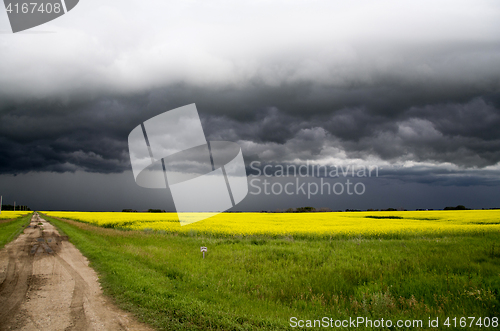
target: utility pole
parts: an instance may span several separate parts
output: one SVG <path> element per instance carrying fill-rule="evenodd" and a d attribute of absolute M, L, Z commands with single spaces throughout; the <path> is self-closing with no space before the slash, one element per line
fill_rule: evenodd
<path fill-rule="evenodd" d="M 1 215 L 2 206 L 3 196 L 0 196 L 0 213 Z"/>
<path fill-rule="evenodd" d="M 16 202 L 14 200 L 14 212 L 16 209 Z"/>

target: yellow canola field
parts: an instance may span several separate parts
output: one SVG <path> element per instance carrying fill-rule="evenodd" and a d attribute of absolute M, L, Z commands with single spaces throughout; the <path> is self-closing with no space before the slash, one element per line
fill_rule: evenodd
<path fill-rule="evenodd" d="M 75 220 L 109 228 L 120 228 L 134 230 L 143 230 L 164 231 L 169 233 L 202 234 L 211 234 L 219 236 L 262 236 L 283 237 L 289 236 L 298 237 L 373 237 L 394 238 L 417 235 L 432 235 L 470 233 L 500 232 L 500 210 L 467 210 L 463 211 L 418 211 L 384 212 L 379 211 L 365 212 L 270 213 L 222 213 L 204 220 L 185 226 L 181 226 L 175 213 L 131 213 L 109 212 L 42 212 L 50 216 Z"/>
<path fill-rule="evenodd" d="M 1 211 L 0 216 L 0 220 L 7 219 L 12 219 L 17 218 L 24 215 L 31 213 L 30 211 Z"/>

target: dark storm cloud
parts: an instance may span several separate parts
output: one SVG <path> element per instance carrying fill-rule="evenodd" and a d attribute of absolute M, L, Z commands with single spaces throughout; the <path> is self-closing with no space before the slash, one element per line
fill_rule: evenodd
<path fill-rule="evenodd" d="M 43 35 L 25 35 L 0 41 L 0 174 L 13 174 L 34 171 L 119 173 L 130 168 L 127 144 L 128 133 L 141 122 L 165 111 L 196 102 L 208 139 L 236 141 L 242 146 L 246 161 L 302 163 L 311 160 L 322 163 L 375 163 L 395 169 L 407 165 L 417 177 L 437 184 L 442 166 L 462 177 L 461 169 L 480 169 L 497 166 L 500 159 L 500 13 L 498 5 L 487 2 L 455 2 L 446 4 L 382 1 L 376 5 L 368 1 L 351 6 L 319 1 L 313 9 L 307 2 L 267 3 L 265 10 L 249 1 L 236 7 L 216 1 L 209 6 L 201 3 L 187 10 L 184 3 L 155 1 L 137 17 L 138 2 L 110 0 L 105 7 L 95 0 L 88 0 L 89 4 L 72 13 L 72 21 L 59 20 L 53 28 L 58 33 Z M 104 23 L 103 13 L 114 18 L 112 26 Z M 404 178 L 412 179 L 399 170 Z"/>
<path fill-rule="evenodd" d="M 4 109 L 0 113 L 0 129 L 2 133 L 0 139 L 0 173 L 22 173 L 32 171 L 49 171 L 62 172 L 80 170 L 108 173 L 113 172 L 120 172 L 129 168 L 128 163 L 127 142 L 128 128 L 133 126 L 135 118 L 120 116 L 116 115 L 135 103 L 127 100 L 120 101 L 105 99 L 87 103 L 65 104 L 54 101 L 45 101 L 27 102 Z M 71 107 L 74 111 L 68 112 L 66 107 Z"/>
<path fill-rule="evenodd" d="M 497 164 L 500 160 L 500 110 L 485 97 L 478 97 L 463 103 L 445 101 L 420 107 L 403 108 L 393 116 L 387 116 L 373 111 L 368 104 L 358 108 L 345 108 L 331 111 L 328 115 L 321 114 L 300 116 L 287 114 L 284 110 L 280 110 L 274 107 L 267 110 L 264 115 L 260 114 L 252 121 L 244 122 L 221 118 L 207 119 L 206 126 L 210 137 L 215 138 L 238 140 L 249 140 L 260 143 L 253 147 L 258 151 L 262 144 L 271 143 L 268 148 L 280 149 L 290 147 L 285 153 L 288 160 L 292 160 L 305 150 L 311 151 L 310 157 L 327 157 L 321 153 L 329 147 L 342 149 L 348 158 L 365 158 L 372 156 L 389 161 L 445 162 L 464 167 L 483 167 Z"/>
<path fill-rule="evenodd" d="M 402 108 L 397 114 L 390 116 L 374 111 L 369 103 L 353 108 L 335 108 L 337 98 L 330 100 L 330 113 L 307 112 L 302 115 L 293 104 L 279 108 L 260 98 L 259 91 L 248 89 L 247 102 L 242 106 L 230 98 L 226 99 L 214 90 L 202 91 L 185 86 L 175 86 L 132 97 L 103 97 L 85 102 L 63 104 L 53 101 L 39 101 L 4 107 L 0 113 L 0 129 L 1 173 L 19 173 L 33 171 L 55 171 L 59 172 L 80 170 L 108 173 L 129 169 L 127 138 L 130 131 L 139 123 L 159 113 L 195 101 L 201 115 L 205 132 L 209 140 L 227 140 L 241 142 L 247 160 L 260 160 L 266 162 L 304 162 L 308 160 L 323 160 L 333 157 L 349 160 L 373 158 L 389 162 L 402 162 L 406 161 L 448 163 L 462 167 L 482 167 L 494 165 L 500 161 L 500 110 L 485 97 L 477 97 L 464 103 L 445 102 L 418 107 Z M 286 94 L 287 87 L 279 87 L 275 89 L 275 104 L 286 103 L 279 95 Z M 329 107 L 329 99 L 324 99 L 323 109 Z M 228 109 L 224 115 L 218 105 Z M 246 114 L 247 108 L 255 110 Z M 189 98 L 196 94 L 196 101 Z"/>

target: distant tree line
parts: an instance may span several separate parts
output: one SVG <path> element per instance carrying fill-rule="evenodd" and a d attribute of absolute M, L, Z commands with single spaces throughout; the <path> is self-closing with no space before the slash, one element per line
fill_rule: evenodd
<path fill-rule="evenodd" d="M 331 212 L 333 211 L 329 208 L 324 207 L 317 210 L 315 207 L 306 206 L 306 207 L 291 208 L 280 210 L 282 209 L 277 209 L 273 212 L 278 213 L 292 213 L 311 212 Z M 263 212 L 269 212 L 267 211 L 260 211 Z"/>
<path fill-rule="evenodd" d="M 329 208 L 325 207 L 317 209 L 315 207 L 308 206 L 304 207 L 293 208 L 283 209 L 277 209 L 273 211 L 268 211 L 262 210 L 261 213 L 292 213 L 315 212 L 331 212 L 335 211 Z M 401 208 L 388 208 L 386 209 L 368 209 L 364 211 L 407 211 L 407 209 Z M 444 210 L 471 210 L 462 205 L 459 205 L 455 207 L 445 207 Z M 165 210 L 157 209 L 148 209 L 147 212 L 154 213 L 165 213 Z M 360 212 L 365 210 L 351 209 L 345 209 L 345 212 Z M 138 212 L 137 210 L 131 209 L 123 209 L 122 212 Z M 227 213 L 237 213 L 240 211 L 227 211 Z M 432 209 L 417 209 L 417 211 L 430 210 L 434 210 Z M 335 210 L 337 212 L 342 212 L 342 210 Z M 12 210 L 14 209 L 9 209 L 5 208 L 5 210 Z M 13 206 L 7 205 L 8 208 Z M 15 210 L 19 210 L 17 206 Z"/>
<path fill-rule="evenodd" d="M 307 206 L 308 207 L 303 207 L 283 209 L 277 209 L 274 211 L 267 211 L 261 210 L 262 213 L 289 213 L 312 212 L 334 212 L 329 208 L 324 207 L 317 210 L 317 209 L 313 207 Z M 401 208 L 388 208 L 386 209 L 369 209 L 365 210 L 353 209 L 345 209 L 345 212 L 350 212 L 373 211 L 407 211 L 407 209 Z M 459 205 L 455 207 L 446 207 L 442 210 L 469 210 L 471 209 L 466 207 L 462 205 Z M 435 209 L 417 209 L 417 211 L 426 211 L 433 210 Z M 335 212 L 342 212 L 342 210 L 335 210 Z M 492 209 L 497 209 L 495 208 L 489 208 Z"/>
<path fill-rule="evenodd" d="M 148 209 L 147 212 L 154 213 L 163 213 L 167 212 L 165 210 L 157 209 Z M 122 212 L 138 212 L 137 210 L 131 209 L 123 209 Z"/>
<path fill-rule="evenodd" d="M 20 211 L 31 211 L 31 209 L 25 205 L 16 205 L 14 210 L 14 206 L 12 205 L 2 205 L 2 206 L 1 210 L 4 211 L 15 211 L 13 210 Z"/>
<path fill-rule="evenodd" d="M 260 211 L 263 212 L 272 212 L 281 213 L 286 212 L 290 213 L 311 212 L 334 212 L 332 209 L 325 207 L 317 209 L 309 206 L 307 207 L 289 208 L 285 210 L 278 209 L 274 211 Z M 397 209 L 393 208 L 389 208 L 385 209 L 368 209 L 365 211 L 406 211 L 406 209 L 401 208 Z M 364 210 L 354 209 L 345 209 L 345 212 L 360 212 Z M 335 210 L 335 212 L 342 212 L 344 210 Z"/>
<path fill-rule="evenodd" d="M 466 207 L 462 205 L 459 205 L 455 207 L 445 207 L 444 210 L 468 210 L 468 208 L 466 208 Z"/>
<path fill-rule="evenodd" d="M 367 211 L 407 211 L 407 209 L 401 208 L 389 208 L 385 209 L 367 209 Z M 356 210 L 351 210 L 354 211 Z M 348 211 L 347 209 L 346 211 Z M 357 211 L 359 211 L 358 209 Z"/>
<path fill-rule="evenodd" d="M 167 212 L 165 210 L 157 209 L 148 209 L 148 212 L 153 213 L 163 213 Z"/>

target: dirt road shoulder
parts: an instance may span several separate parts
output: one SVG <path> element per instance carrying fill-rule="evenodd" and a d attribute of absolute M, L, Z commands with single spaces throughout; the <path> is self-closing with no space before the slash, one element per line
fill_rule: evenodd
<path fill-rule="evenodd" d="M 147 326 L 136 321 L 127 313 L 114 306 L 108 298 L 103 295 L 95 271 L 89 267 L 87 259 L 64 237 L 60 235 L 55 227 L 34 213 L 30 224 L 18 238 L 4 247 L 0 252 L 0 330 L 152 330 Z"/>

